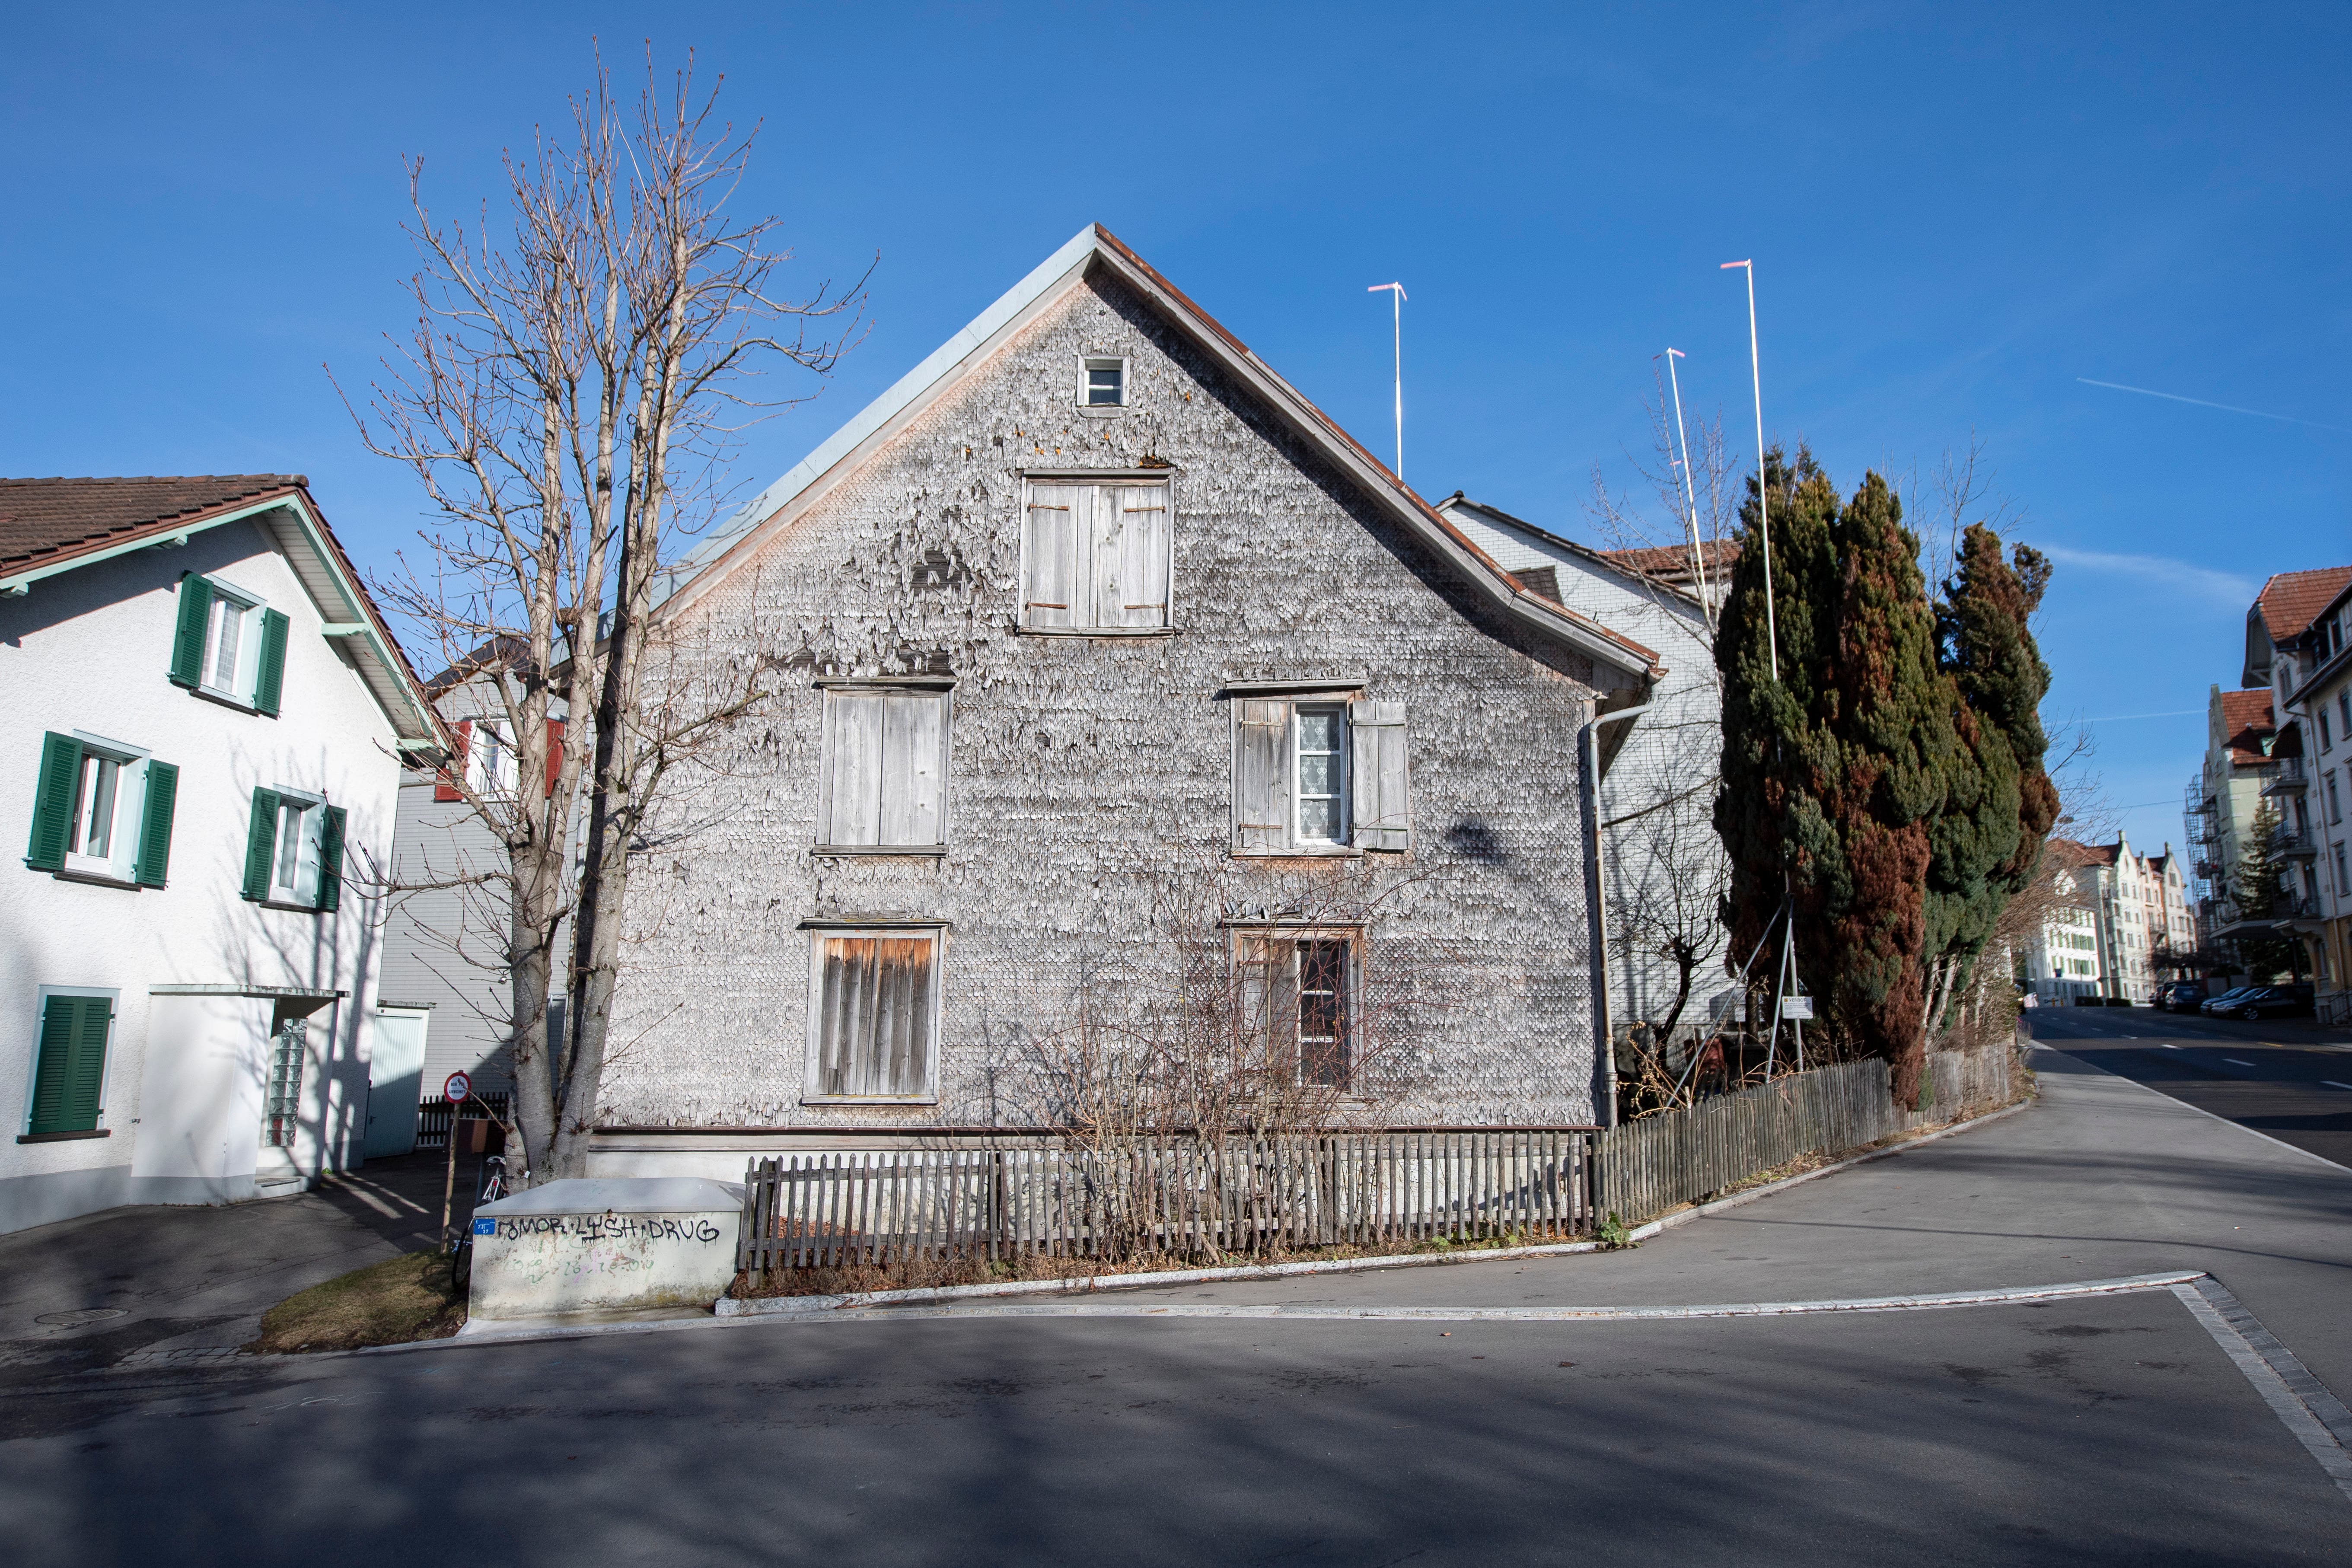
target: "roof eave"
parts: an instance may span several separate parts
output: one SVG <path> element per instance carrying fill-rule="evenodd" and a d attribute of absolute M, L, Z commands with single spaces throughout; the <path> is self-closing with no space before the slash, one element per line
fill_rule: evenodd
<path fill-rule="evenodd" d="M 275 511 L 291 512 L 306 547 L 324 570 L 349 616 L 328 617 L 330 624 L 350 628 L 342 639 L 361 646 L 399 700 L 388 700 L 378 681 L 362 679 L 405 746 L 447 747 L 449 738 L 373 601 L 360 585 L 354 570 L 302 486 L 288 485 L 193 513 L 163 520 L 121 537 L 68 552 L 0 578 L 0 595 L 26 596 L 35 583 L 161 545 L 185 543 L 194 534 Z"/>
<path fill-rule="evenodd" d="M 929 404 L 964 367 L 1097 264 L 1106 265 L 1126 283 L 1159 303 L 1166 318 L 1245 381 L 1271 406 L 1467 579 L 1486 589 L 1508 618 L 1639 679 L 1654 680 L 1664 673 L 1655 652 L 1519 586 L 1505 570 L 1222 325 L 1099 225 L 1089 225 L 742 510 L 682 561 L 667 602 L 683 608 L 723 575 L 725 564 L 740 548 L 783 527 L 829 488 L 833 478 Z"/>

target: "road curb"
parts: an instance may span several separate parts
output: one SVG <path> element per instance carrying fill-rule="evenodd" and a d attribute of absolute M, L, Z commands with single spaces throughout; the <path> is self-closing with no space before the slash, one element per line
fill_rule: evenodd
<path fill-rule="evenodd" d="M 487 1329 L 449 1338 L 304 1356 L 255 1358 L 251 1360 L 317 1362 L 343 1356 L 392 1354 L 431 1350 L 649 1333 L 843 1316 L 932 1316 L 934 1304 L 1020 1295 L 1082 1296 L 1193 1283 L 1215 1283 L 1502 1261 L 1610 1250 L 1602 1243 L 1589 1241 L 1410 1255 L 1120 1275 L 819 1296 L 772 1298 L 743 1301 L 722 1298 L 711 1313 L 671 1320 L 597 1323 L 519 1322 L 511 1329 Z M 1916 1138 L 1654 1220 L 1628 1233 L 1637 1242 L 1697 1218 L 1755 1201 L 1863 1163 L 1892 1157 L 2028 1109 L 2035 1102 L 2028 1100 Z"/>

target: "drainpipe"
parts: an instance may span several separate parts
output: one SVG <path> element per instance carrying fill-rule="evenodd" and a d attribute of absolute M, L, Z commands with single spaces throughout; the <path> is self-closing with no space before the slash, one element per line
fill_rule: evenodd
<path fill-rule="evenodd" d="M 1612 1127 L 1617 1124 L 1618 1079 L 1614 1058 L 1613 1028 L 1609 982 L 1607 900 L 1597 734 L 1601 725 L 1645 714 L 1653 704 L 1647 702 L 1595 715 L 1583 731 L 1589 815 L 1589 850 L 1594 870 L 1593 908 L 1598 977 L 1596 1007 L 1600 1047 L 1605 1068 L 1605 1100 L 1601 1125 Z"/>

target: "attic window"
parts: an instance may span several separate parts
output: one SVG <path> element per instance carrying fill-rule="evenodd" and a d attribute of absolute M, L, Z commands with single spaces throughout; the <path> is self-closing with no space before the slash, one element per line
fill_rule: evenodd
<path fill-rule="evenodd" d="M 1087 357 L 1083 360 L 1080 395 L 1081 405 L 1091 407 L 1123 407 L 1127 402 L 1127 362 L 1124 358 L 1104 357 Z"/>

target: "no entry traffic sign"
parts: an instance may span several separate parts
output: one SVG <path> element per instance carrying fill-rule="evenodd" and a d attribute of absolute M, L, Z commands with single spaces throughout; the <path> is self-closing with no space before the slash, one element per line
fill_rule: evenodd
<path fill-rule="evenodd" d="M 470 1078 L 465 1071 L 457 1071 L 449 1075 L 444 1085 L 444 1100 L 454 1103 L 462 1101 L 470 1095 Z"/>

